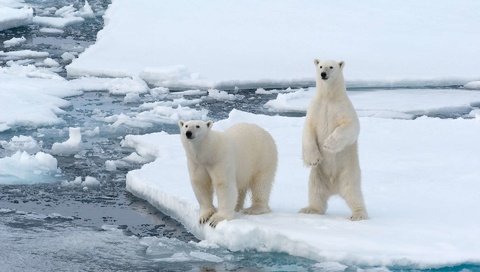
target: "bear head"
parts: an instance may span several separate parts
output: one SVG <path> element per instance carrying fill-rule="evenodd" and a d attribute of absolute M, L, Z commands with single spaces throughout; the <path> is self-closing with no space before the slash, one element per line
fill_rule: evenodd
<path fill-rule="evenodd" d="M 319 59 L 315 59 L 314 62 L 316 69 L 317 75 L 317 79 L 320 80 L 328 82 L 329 81 L 335 81 L 336 77 L 337 79 L 339 75 L 342 75 L 343 68 L 345 64 L 344 61 L 337 62 L 335 61 L 330 60 L 324 61 L 320 61 Z"/>
<path fill-rule="evenodd" d="M 206 121 L 196 120 L 186 121 L 180 120 L 178 123 L 179 126 L 182 139 L 184 139 L 188 141 L 199 141 L 203 140 L 207 136 L 213 125 L 213 121 Z"/>

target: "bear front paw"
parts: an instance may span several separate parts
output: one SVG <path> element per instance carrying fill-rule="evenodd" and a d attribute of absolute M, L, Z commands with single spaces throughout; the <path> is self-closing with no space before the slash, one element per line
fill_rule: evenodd
<path fill-rule="evenodd" d="M 209 224 L 212 228 L 215 228 L 219 222 L 224 221 L 222 220 L 226 220 L 227 219 L 223 216 L 217 213 L 214 214 L 210 217 Z"/>
<path fill-rule="evenodd" d="M 308 166 L 313 166 L 317 165 L 321 162 L 322 158 L 319 151 L 317 150 L 314 151 L 304 152 L 303 157 L 304 164 Z"/>
<path fill-rule="evenodd" d="M 214 214 L 215 210 L 211 209 L 213 210 L 207 210 L 200 213 L 199 222 L 199 224 L 205 224 L 210 219 L 213 214 Z"/>
<path fill-rule="evenodd" d="M 358 213 L 354 213 L 350 218 L 350 220 L 355 221 L 366 220 L 368 219 L 368 215 L 364 212 L 360 212 Z"/>

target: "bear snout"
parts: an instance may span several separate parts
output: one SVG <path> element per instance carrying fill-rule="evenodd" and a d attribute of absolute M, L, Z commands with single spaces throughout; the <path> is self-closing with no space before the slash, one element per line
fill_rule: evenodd
<path fill-rule="evenodd" d="M 321 75 L 322 79 L 325 79 L 323 80 L 328 79 L 327 74 L 326 72 L 322 72 Z"/>
<path fill-rule="evenodd" d="M 193 133 L 191 131 L 187 131 L 185 134 L 188 139 L 192 139 L 193 137 Z"/>

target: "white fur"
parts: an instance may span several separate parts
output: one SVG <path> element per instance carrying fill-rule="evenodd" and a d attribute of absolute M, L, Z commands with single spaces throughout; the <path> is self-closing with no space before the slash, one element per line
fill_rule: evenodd
<path fill-rule="evenodd" d="M 313 213 L 324 214 L 327 208 L 327 201 L 331 195 L 338 194 L 345 199 L 352 212 L 351 220 L 360 220 L 368 218 L 361 189 L 361 174 L 359 163 L 357 141 L 359 133 L 359 121 L 353 106 L 346 93 L 343 75 L 344 62 L 326 61 L 320 61 L 316 59 L 314 63 L 316 68 L 316 94 L 309 105 L 305 122 L 303 136 L 303 159 L 305 164 L 311 167 L 309 182 L 309 205 L 301 210 L 302 213 Z M 325 79 L 320 75 L 325 74 Z"/>
<path fill-rule="evenodd" d="M 225 219 L 232 219 L 235 211 L 242 210 L 246 194 L 250 190 L 252 194 L 252 206 L 242 212 L 249 214 L 258 214 L 270 212 L 268 203 L 277 165 L 277 150 L 273 139 L 268 132 L 256 125 L 243 123 L 235 125 L 224 132 L 215 131 L 211 129 L 212 121 L 180 121 L 181 139 L 186 153 L 192 186 L 200 207 L 200 216 L 199 221 L 202 225 L 208 221 L 213 228 L 221 221 Z M 213 205 L 213 193 L 214 189 L 217 195 L 218 203 L 218 210 Z M 191 139 L 186 136 L 190 131 Z"/>

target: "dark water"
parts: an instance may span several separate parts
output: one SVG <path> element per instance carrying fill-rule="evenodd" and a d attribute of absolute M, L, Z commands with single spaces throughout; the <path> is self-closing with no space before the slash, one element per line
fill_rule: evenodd
<path fill-rule="evenodd" d="M 66 121 L 59 125 L 37 128 L 19 127 L 0 133 L 0 140 L 9 140 L 14 136 L 23 135 L 30 136 L 43 143 L 41 151 L 48 152 L 54 142 L 63 142 L 68 136 L 68 127 L 81 127 L 83 132 L 98 128 L 100 133 L 83 138 L 81 153 L 74 156 L 56 156 L 61 173 L 35 185 L 0 185 L 0 271 L 234 271 L 316 271 L 315 261 L 279 253 L 263 253 L 254 251 L 232 252 L 222 248 L 206 247 L 174 220 L 158 211 L 142 200 L 125 191 L 125 176 L 128 171 L 142 166 L 134 163 L 126 164 L 114 171 L 106 171 L 105 161 L 121 159 L 134 151 L 121 146 L 121 140 L 127 134 L 142 134 L 160 131 L 177 134 L 177 124 L 157 122 L 146 128 L 124 126 L 114 127 L 104 121 L 104 117 L 122 113 L 134 115 L 140 111 L 139 104 L 159 100 L 149 94 L 141 95 L 139 102 L 125 103 L 123 97 L 110 95 L 105 92 L 89 92 L 80 96 L 67 98 L 71 103 L 62 117 Z M 101 15 L 108 5 L 109 1 L 90 1 L 97 16 L 77 25 L 66 27 L 63 34 L 46 34 L 39 31 L 40 27 L 34 25 L 7 30 L 0 33 L 0 43 L 14 37 L 26 36 L 27 42 L 7 50 L 28 49 L 38 51 L 46 51 L 61 64 L 57 74 L 66 76 L 64 66 L 69 63 L 60 57 L 65 52 L 79 53 L 94 42 L 96 34 L 104 24 Z M 193 108 L 209 110 L 208 116 L 214 120 L 225 119 L 233 108 L 254 113 L 273 114 L 261 106 L 277 94 L 256 95 L 251 89 L 232 92 L 243 98 L 232 100 L 222 100 L 206 99 L 204 95 L 189 96 L 189 100 L 198 98 L 202 101 Z M 77 8 L 83 5 L 83 1 L 27 1 L 36 7 L 37 14 L 45 13 L 49 7 L 61 7 L 71 3 Z M 81 186 L 64 186 L 61 181 L 71 181 L 77 177 L 93 176 L 100 181 L 100 186 L 85 189 Z M 466 264 L 460 266 L 435 269 L 429 271 L 480 271 L 479 266 Z M 407 268 L 380 268 L 375 269 L 406 271 L 416 270 Z M 444 117 L 458 117 L 466 113 L 455 112 Z M 350 266 L 345 271 L 357 271 L 365 268 Z M 168 100 L 175 98 L 175 94 L 170 94 L 161 99 Z M 283 113 L 289 116 L 301 116 L 301 113 Z M 0 156 L 9 155 L 7 151 L 0 149 Z M 0 59 L 0 66 L 6 65 L 6 61 Z"/>

